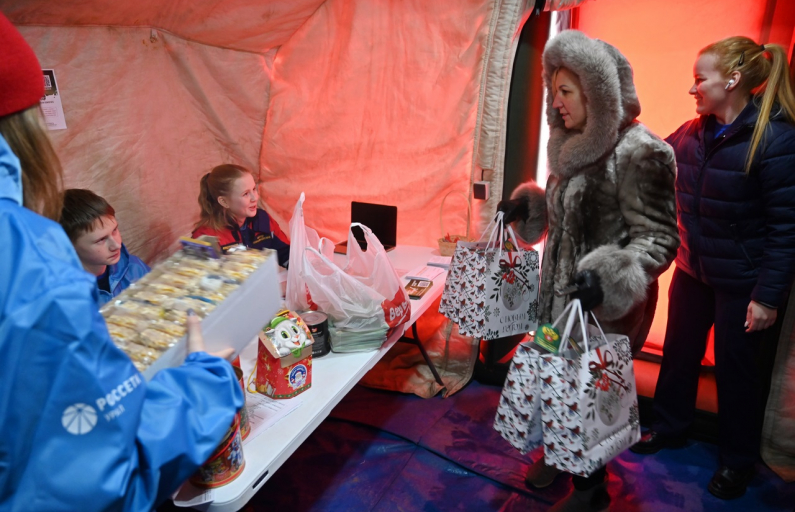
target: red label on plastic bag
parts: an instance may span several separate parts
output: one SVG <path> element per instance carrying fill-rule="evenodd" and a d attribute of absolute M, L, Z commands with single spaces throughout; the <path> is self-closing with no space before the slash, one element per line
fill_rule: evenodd
<path fill-rule="evenodd" d="M 385 320 L 389 327 L 392 328 L 408 321 L 410 316 L 411 309 L 408 297 L 402 288 L 399 286 L 395 297 L 391 300 L 384 300 L 381 305 L 384 311 Z"/>

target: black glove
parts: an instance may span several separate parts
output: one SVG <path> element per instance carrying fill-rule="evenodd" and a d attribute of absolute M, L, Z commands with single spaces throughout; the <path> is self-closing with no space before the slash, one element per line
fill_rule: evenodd
<path fill-rule="evenodd" d="M 500 201 L 497 206 L 497 212 L 503 212 L 503 222 L 509 224 L 518 220 L 527 221 L 529 214 L 529 200 L 527 196 L 514 199 L 509 199 Z"/>
<path fill-rule="evenodd" d="M 584 311 L 591 311 L 603 302 L 604 296 L 599 275 L 594 270 L 585 270 L 576 274 L 573 284 L 578 289 L 569 296 L 580 300 Z"/>

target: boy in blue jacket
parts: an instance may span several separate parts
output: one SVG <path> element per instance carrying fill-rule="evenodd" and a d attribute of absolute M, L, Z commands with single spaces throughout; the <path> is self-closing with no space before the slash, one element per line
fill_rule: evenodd
<path fill-rule="evenodd" d="M 129 254 L 123 243 L 113 207 L 103 198 L 88 189 L 68 189 L 64 193 L 60 223 L 73 245 L 84 269 L 97 277 L 100 305 L 105 304 L 151 270 L 139 257 Z"/>

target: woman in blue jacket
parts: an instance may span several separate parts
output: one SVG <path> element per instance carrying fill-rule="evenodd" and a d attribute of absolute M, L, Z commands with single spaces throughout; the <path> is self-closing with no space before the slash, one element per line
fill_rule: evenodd
<path fill-rule="evenodd" d="M 0 253 L 0 401 L 0 511 L 44 510 L 117 511 L 147 511 L 168 497 L 215 449 L 244 399 L 229 362 L 204 352 L 196 318 L 189 319 L 189 356 L 181 367 L 160 371 L 150 382 L 145 382 L 126 355 L 112 344 L 104 320 L 98 313 L 96 279 L 82 269 L 77 256 L 62 228 L 55 221 L 60 213 L 60 167 L 37 107 L 44 91 L 40 64 L 32 51 L 6 17 L 0 14 L 0 235 Z"/>
<path fill-rule="evenodd" d="M 695 96 L 699 117 L 686 123 L 667 139 L 675 150 L 678 172 L 676 183 L 678 221 L 681 241 L 671 288 L 663 359 L 654 398 L 655 424 L 632 451 L 646 454 L 682 444 L 685 432 L 693 420 L 701 360 L 705 352 L 708 332 L 714 324 L 715 370 L 718 395 L 720 464 L 707 489 L 718 498 L 731 499 L 743 495 L 758 457 L 766 383 L 756 365 L 760 351 L 776 338 L 777 328 L 771 329 L 786 301 L 795 273 L 795 99 L 789 80 L 786 53 L 779 45 L 760 45 L 745 37 L 731 37 L 701 49 L 694 68 L 695 82 L 689 93 Z"/>

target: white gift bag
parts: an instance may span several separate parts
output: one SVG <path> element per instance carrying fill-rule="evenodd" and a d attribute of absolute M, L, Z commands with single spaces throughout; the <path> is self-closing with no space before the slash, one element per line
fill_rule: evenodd
<path fill-rule="evenodd" d="M 489 340 L 527 332 L 535 329 L 537 325 L 539 278 L 539 256 L 535 250 L 520 249 L 511 226 L 504 228 L 501 211 L 489 226 L 492 227 L 488 241 L 468 242 L 458 242 L 445 285 L 439 312 L 458 323 L 460 333 Z M 484 234 L 490 231 L 488 226 Z"/>
<path fill-rule="evenodd" d="M 493 428 L 498 431 L 502 437 L 523 454 L 539 446 L 542 442 L 542 437 L 540 383 L 537 370 L 537 361 L 540 354 L 531 341 L 522 343 L 518 346 L 510 365 L 500 399 Z"/>
<path fill-rule="evenodd" d="M 562 337 L 560 354 L 543 354 L 538 360 L 538 371 L 541 382 L 541 412 L 546 463 L 573 474 L 588 476 L 640 439 L 639 414 L 630 339 L 626 335 L 605 335 L 592 313 L 596 326 L 588 325 L 579 301 L 575 299 L 566 308 L 555 324 L 565 317 L 567 321 Z M 584 352 L 580 355 L 572 347 L 569 338 L 571 334 Z"/>

